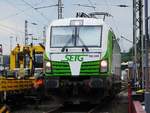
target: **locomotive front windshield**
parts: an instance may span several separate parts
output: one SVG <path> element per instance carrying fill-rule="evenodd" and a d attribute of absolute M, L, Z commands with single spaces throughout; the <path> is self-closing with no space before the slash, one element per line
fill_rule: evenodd
<path fill-rule="evenodd" d="M 101 45 L 102 28 L 101 26 L 87 26 L 73 27 L 66 26 L 62 27 L 52 27 L 51 30 L 51 47 L 65 47 L 63 46 L 70 47 L 80 47 L 84 46 L 93 47 L 100 47 Z"/>

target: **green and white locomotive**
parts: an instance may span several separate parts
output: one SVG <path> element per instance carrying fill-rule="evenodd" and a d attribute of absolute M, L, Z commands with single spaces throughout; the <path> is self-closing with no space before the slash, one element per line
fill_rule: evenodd
<path fill-rule="evenodd" d="M 46 84 L 47 88 L 51 91 L 50 93 L 54 92 L 58 92 L 58 95 L 61 95 L 64 99 L 68 100 L 73 97 L 78 97 L 82 100 L 87 100 L 91 102 L 95 102 L 106 96 L 113 95 L 119 92 L 121 86 L 120 75 L 121 74 L 120 69 L 121 61 L 120 48 L 118 42 L 114 33 L 111 28 L 107 25 L 103 19 L 89 18 L 84 17 L 82 18 L 74 18 L 62 19 L 56 20 L 51 23 L 48 28 L 46 42 L 46 48 L 44 57 L 45 61 L 45 70 Z"/>

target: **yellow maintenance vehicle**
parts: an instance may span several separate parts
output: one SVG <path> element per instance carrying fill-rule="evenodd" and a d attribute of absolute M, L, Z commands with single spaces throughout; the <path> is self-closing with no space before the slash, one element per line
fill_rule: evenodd
<path fill-rule="evenodd" d="M 41 44 L 37 45 L 31 45 L 33 44 L 26 46 L 22 46 L 18 44 L 17 45 L 11 52 L 10 57 L 10 69 L 6 70 L 3 71 L 3 75 L 0 78 L 0 98 L 1 102 L 7 99 L 7 95 L 11 94 L 15 94 L 27 92 L 25 91 L 30 90 L 35 86 L 37 86 L 37 82 L 38 83 L 44 83 L 43 81 L 41 82 L 41 78 L 39 81 L 37 81 L 36 76 L 40 76 L 40 74 L 43 75 L 42 73 L 43 71 L 43 55 L 45 48 Z"/>
<path fill-rule="evenodd" d="M 15 73 L 16 75 L 16 77 L 21 77 L 19 78 L 26 77 L 31 77 L 35 75 L 36 75 L 36 73 L 44 72 L 43 71 L 43 54 L 45 49 L 43 45 L 39 44 L 41 45 L 35 45 L 33 46 L 32 44 L 28 46 L 22 46 L 18 44 L 14 49 L 14 50 L 11 51 L 10 58 L 10 71 Z"/>

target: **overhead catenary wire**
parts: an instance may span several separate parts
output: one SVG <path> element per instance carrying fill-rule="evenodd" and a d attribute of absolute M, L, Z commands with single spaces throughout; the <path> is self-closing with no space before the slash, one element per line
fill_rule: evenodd
<path fill-rule="evenodd" d="M 32 5 L 36 6 L 39 5 L 47 1 L 45 0 L 36 0 L 38 1 L 34 0 L 35 4 Z"/>
<path fill-rule="evenodd" d="M 33 9 L 42 16 L 45 20 L 49 22 L 49 19 L 42 13 L 36 9 L 34 8 L 36 7 L 34 7 L 29 3 L 24 0 L 21 1 L 23 2 L 27 5 Z"/>
<path fill-rule="evenodd" d="M 10 30 L 19 32 L 23 34 L 24 32 L 25 31 L 19 30 L 15 29 L 17 28 L 11 27 L 6 25 L 0 24 L 0 26 L 6 28 Z"/>
<path fill-rule="evenodd" d="M 35 8 L 36 10 L 46 8 L 57 6 L 59 6 L 57 4 L 55 5 L 51 5 L 38 7 Z"/>
<path fill-rule="evenodd" d="M 116 21 L 114 17 L 112 17 L 113 22 L 114 20 L 114 24 L 116 31 L 118 32 L 119 38 L 121 35 L 117 26 Z M 109 2 L 108 4 L 108 0 L 105 0 L 105 2 L 108 7 L 107 6 L 108 10 L 109 11 L 111 12 L 111 8 Z"/>
<path fill-rule="evenodd" d="M 119 6 L 117 7 L 122 7 L 126 8 L 127 7 L 131 7 L 131 5 L 125 4 L 111 4 L 108 6 L 114 7 Z M 99 4 L 95 3 L 94 6 L 99 6 L 106 7 L 106 4 Z"/>
<path fill-rule="evenodd" d="M 119 37 L 120 39 L 121 35 L 121 34 L 119 30 L 117 25 L 116 20 L 113 16 L 112 19 L 112 20 L 114 24 L 114 26 Z M 108 7 L 107 6 L 109 12 L 110 10 L 111 12 L 110 2 L 107 2 L 110 0 L 105 0 L 105 2 Z M 120 46 L 123 44 L 120 44 L 124 42 L 120 41 L 119 40 Z M 126 5 L 126 6 L 131 7 L 130 5 Z M 128 44 L 130 43 L 131 44 L 129 41 Z M 128 39 L 127 37 L 126 39 Z"/>
<path fill-rule="evenodd" d="M 0 21 L 3 21 L 13 17 L 21 14 L 23 13 L 26 14 L 22 16 L 25 16 L 26 19 L 28 16 L 28 20 L 33 19 L 33 16 L 32 16 L 28 14 L 24 12 L 26 12 L 34 8 L 27 8 L 23 10 L 24 9 L 19 8 L 11 2 L 9 0 L 5 0 L 5 2 L 6 2 L 13 7 L 19 11 L 20 11 L 20 12 L 10 15 L 4 18 L 0 19 Z M 33 21 L 38 21 L 35 23 L 41 23 L 41 20 L 40 22 L 37 18 L 36 20 Z M 35 4 L 38 5 L 40 4 Z M 43 22 L 43 21 L 42 20 L 42 22 Z"/>
<path fill-rule="evenodd" d="M 86 4 L 72 4 L 75 5 L 85 7 L 91 8 L 95 8 L 97 7 Z"/>
<path fill-rule="evenodd" d="M 17 43 L 19 38 L 19 42 L 20 40 L 22 36 L 23 35 L 20 35 L 14 31 L 13 31 L 9 29 L 5 29 L 0 27 L 0 32 L 4 32 L 4 33 L 14 37 L 16 38 L 16 41 Z"/>
<path fill-rule="evenodd" d="M 25 12 L 26 11 L 30 10 L 31 9 L 27 9 L 23 10 L 14 14 L 12 14 L 6 17 L 0 19 L 0 21 L 3 21 L 11 18 L 19 15 Z"/>
<path fill-rule="evenodd" d="M 0 24 L 0 27 L 2 27 L 6 28 L 10 31 L 14 32 L 14 35 L 16 32 L 16 36 L 17 35 L 16 31 L 22 34 L 26 33 L 22 30 L 19 30 L 13 27 L 11 27 L 6 25 Z M 33 35 L 34 35 L 34 34 L 33 33 Z"/>
<path fill-rule="evenodd" d="M 128 39 L 123 36 L 121 36 L 121 38 L 131 43 L 132 43 L 134 42 Z"/>
<path fill-rule="evenodd" d="M 93 8 L 95 12 L 96 10 L 96 8 L 93 4 L 91 0 L 88 0 L 88 1 Z"/>
<path fill-rule="evenodd" d="M 33 9 L 31 6 L 29 9 L 29 7 L 25 9 L 20 8 L 15 5 L 14 4 L 14 3 L 8 0 L 5 0 L 5 2 L 6 2 L 13 7 L 19 11 L 19 12 L 12 15 L 10 15 L 6 17 L 1 19 L 0 21 L 4 21 L 8 19 L 23 13 L 26 15 L 22 15 L 26 18 L 25 19 L 28 17 L 27 21 L 28 20 L 32 21 L 31 19 L 33 19 L 33 16 L 32 16 L 27 13 L 24 13 L 30 10 L 34 10 Z M 2 27 L 4 27 L 10 30 L 15 32 L 15 35 L 17 35 L 17 37 L 23 37 L 24 31 L 20 30 L 16 30 L 16 28 L 13 28 L 9 26 L 5 25 L 0 25 Z M 33 21 L 35 22 L 36 24 L 37 22 L 39 26 L 39 24 L 44 25 L 42 23 L 44 22 L 45 24 L 48 22 L 43 21 L 39 20 L 39 18 Z M 41 1 L 40 3 L 36 3 L 34 6 L 40 5 Z M 41 35 L 36 35 L 39 36 Z M 35 35 L 34 33 L 33 35 Z"/>
<path fill-rule="evenodd" d="M 2 31 L 8 34 L 13 34 L 13 35 L 17 36 L 17 34 L 10 30 L 2 28 L 0 28 L 0 31 Z"/>

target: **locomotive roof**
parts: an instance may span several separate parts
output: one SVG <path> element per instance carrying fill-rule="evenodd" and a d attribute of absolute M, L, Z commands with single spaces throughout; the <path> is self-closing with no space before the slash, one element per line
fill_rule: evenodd
<path fill-rule="evenodd" d="M 105 23 L 103 19 L 89 18 L 69 18 L 65 19 L 62 19 L 56 20 L 51 23 L 51 26 L 69 26 L 72 20 L 73 21 L 82 21 L 82 25 L 103 25 Z"/>

